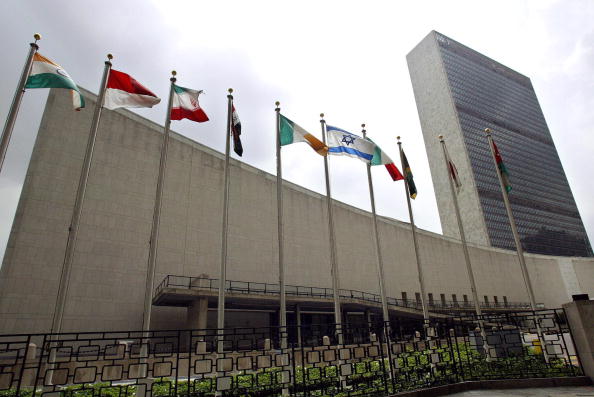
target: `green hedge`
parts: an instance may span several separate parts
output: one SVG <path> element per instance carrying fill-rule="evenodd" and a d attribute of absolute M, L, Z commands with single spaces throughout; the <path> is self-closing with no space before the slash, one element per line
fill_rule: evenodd
<path fill-rule="evenodd" d="M 453 345 L 451 350 L 445 349 L 418 351 L 409 350 L 392 356 L 398 363 L 398 368 L 394 369 L 393 386 L 389 376 L 389 360 L 370 360 L 353 363 L 353 374 L 341 380 L 337 366 L 295 368 L 294 382 L 284 385 L 279 381 L 281 368 L 273 368 L 248 373 L 247 370 L 233 376 L 233 389 L 224 393 L 227 397 L 244 396 L 261 397 L 279 394 L 283 387 L 288 387 L 293 394 L 302 394 L 306 392 L 312 396 L 328 396 L 341 397 L 347 395 L 346 390 L 350 396 L 365 395 L 376 395 L 380 396 L 395 392 L 454 383 L 469 380 L 569 376 L 581 373 L 578 368 L 568 365 L 562 359 L 551 359 L 547 365 L 542 356 L 526 349 L 522 356 L 494 359 L 487 361 L 468 343 Z M 191 381 L 189 385 L 187 381 L 179 381 L 176 385 L 174 380 L 158 379 L 152 384 L 154 397 L 175 396 L 186 396 L 190 386 L 190 396 L 214 396 L 216 377 L 208 377 Z M 61 390 L 64 397 L 134 397 L 136 389 L 133 385 L 111 386 L 107 383 L 98 383 L 90 385 L 67 386 Z M 32 388 L 21 390 L 20 397 L 36 397 L 40 394 L 39 390 L 33 395 Z M 0 391 L 0 397 L 16 397 L 16 389 L 11 389 L 6 391 Z M 433 366 L 430 362 L 431 353 L 440 353 L 440 361 Z"/>

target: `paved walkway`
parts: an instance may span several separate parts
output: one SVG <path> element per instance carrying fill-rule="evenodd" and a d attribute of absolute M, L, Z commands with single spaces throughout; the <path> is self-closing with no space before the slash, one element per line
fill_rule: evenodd
<path fill-rule="evenodd" d="M 540 388 L 513 389 L 501 390 L 480 390 L 463 392 L 450 395 L 452 397 L 594 397 L 594 386 L 583 386 L 581 387 L 562 387 Z"/>

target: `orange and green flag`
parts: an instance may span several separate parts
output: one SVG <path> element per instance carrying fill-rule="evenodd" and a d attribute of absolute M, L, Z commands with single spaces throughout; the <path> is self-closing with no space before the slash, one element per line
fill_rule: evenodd
<path fill-rule="evenodd" d="M 323 156 L 326 156 L 328 152 L 328 147 L 320 140 L 292 121 L 281 114 L 280 117 L 280 146 L 301 142 L 305 142 L 314 150 L 319 154 Z"/>
<path fill-rule="evenodd" d="M 31 69 L 25 88 L 65 88 L 71 91 L 74 109 L 79 110 L 85 106 L 84 99 L 80 93 L 79 89 L 74 81 L 66 71 L 59 65 L 39 53 L 35 53 L 32 64 Z"/>

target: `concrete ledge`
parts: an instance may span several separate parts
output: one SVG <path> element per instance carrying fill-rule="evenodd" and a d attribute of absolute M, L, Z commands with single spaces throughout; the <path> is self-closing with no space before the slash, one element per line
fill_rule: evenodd
<path fill-rule="evenodd" d="M 579 376 L 577 377 L 539 378 L 475 381 L 465 382 L 413 391 L 394 394 L 393 397 L 428 397 L 443 396 L 473 390 L 508 389 L 533 388 L 571 386 L 585 386 L 592 385 L 591 380 L 585 376 Z"/>

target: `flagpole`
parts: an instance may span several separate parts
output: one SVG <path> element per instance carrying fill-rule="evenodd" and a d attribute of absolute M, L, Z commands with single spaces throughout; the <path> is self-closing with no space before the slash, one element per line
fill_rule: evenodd
<path fill-rule="evenodd" d="M 18 112 L 25 90 L 25 86 L 30 73 L 34 55 L 39 48 L 37 41 L 41 39 L 41 35 L 35 32 L 34 37 L 35 41 L 30 44 L 30 50 L 28 55 L 18 84 L 13 99 L 2 133 L 0 140 L 0 172 L 1 172 L 3 164 L 8 147 L 13 128 L 15 123 Z"/>
<path fill-rule="evenodd" d="M 416 231 L 410 198 L 408 183 L 404 183 L 408 209 L 414 246 L 417 267 L 421 293 L 421 300 L 425 325 L 428 326 L 430 316 L 427 305 L 424 278 L 420 258 Z M 406 173 L 403 155 L 402 144 L 400 141 L 400 135 L 397 138 L 402 169 Z"/>
<path fill-rule="evenodd" d="M 326 187 L 326 196 L 328 216 L 328 222 L 330 249 L 331 271 L 334 302 L 334 314 L 337 334 L 339 341 L 338 340 L 339 346 L 343 344 L 342 318 L 339 291 L 340 293 L 340 283 L 337 258 L 335 232 L 334 227 L 333 212 L 329 174 L 329 162 L 327 154 L 324 158 L 325 181 Z M 326 124 L 323 113 L 320 113 L 320 119 L 323 144 L 326 145 Z"/>
<path fill-rule="evenodd" d="M 460 214 L 458 201 L 451 175 L 450 174 L 446 145 L 442 135 L 439 135 L 439 139 L 441 144 L 449 182 L 450 189 L 454 206 L 457 221 L 466 265 L 468 277 L 469 279 L 476 313 L 479 318 L 482 316 L 482 311 L 479 300 L 474 276 L 464 230 Z"/>
<path fill-rule="evenodd" d="M 501 188 L 505 206 L 515 243 L 519 261 L 525 284 L 529 297 L 532 311 L 536 311 L 536 303 L 533 289 L 525 261 L 523 248 L 519 236 L 511 208 L 507 191 L 504 184 L 500 170 L 498 166 L 493 145 L 493 141 L 490 128 L 486 128 L 485 131 L 496 170 Z"/>
<path fill-rule="evenodd" d="M 162 209 L 162 200 L 164 179 L 166 167 L 168 146 L 169 140 L 171 120 L 171 110 L 174 91 L 174 84 L 176 81 L 176 71 L 172 71 L 170 81 L 170 90 L 163 138 L 161 146 L 160 164 L 158 176 L 151 234 L 149 244 L 149 255 L 146 279 L 143 320 L 143 331 L 150 331 L 152 300 L 152 296 L 156 266 L 156 262 L 159 230 L 161 209 Z"/>
<path fill-rule="evenodd" d="M 277 178 L 276 182 L 277 188 L 277 224 L 278 230 L 277 234 L 278 240 L 279 279 L 280 309 L 281 344 L 281 348 L 286 348 L 286 301 L 285 286 L 284 263 L 283 220 L 282 180 L 281 148 L 280 135 L 280 102 L 275 102 L 276 120 L 276 148 Z"/>
<path fill-rule="evenodd" d="M 377 267 L 382 307 L 382 312 L 384 324 L 389 326 L 389 315 L 385 290 L 384 275 L 383 263 L 380 246 L 378 231 L 377 218 L 375 206 L 374 192 L 371 173 L 371 166 L 368 162 L 367 167 L 368 182 L 374 227 L 373 228 L 373 235 L 376 247 L 376 253 Z M 362 130 L 363 138 L 366 138 L 365 124 L 362 124 Z"/>
<path fill-rule="evenodd" d="M 56 333 L 61 333 L 63 317 L 68 290 L 71 270 L 75 249 L 83 203 L 86 191 L 93 153 L 95 143 L 105 94 L 108 77 L 111 69 L 113 56 L 107 53 L 107 60 L 105 64 L 98 97 L 93 117 L 89 136 L 87 141 L 87 145 L 79 182 L 74 206 L 68 236 L 63 265 L 61 271 L 55 310 L 54 311 L 51 332 Z"/>
<path fill-rule="evenodd" d="M 460 235 L 467 272 L 470 283 L 474 304 L 482 340 L 485 353 L 488 361 L 490 361 L 490 350 L 487 339 L 482 312 L 478 295 L 474 276 L 462 221 L 460 214 L 458 201 L 453 182 L 450 172 L 449 157 L 447 153 L 446 145 L 442 135 L 438 135 L 442 148 L 451 193 Z"/>
<path fill-rule="evenodd" d="M 222 224 L 221 251 L 221 256 L 219 282 L 217 316 L 217 327 L 221 336 L 224 331 L 225 325 L 225 301 L 226 279 L 227 250 L 228 236 L 228 218 L 229 196 L 229 173 L 230 151 L 230 142 L 232 119 L 233 95 L 232 97 L 233 88 L 228 88 L 228 115 L 227 119 L 224 173 L 223 219 Z M 218 352 L 223 353 L 223 341 L 220 337 L 218 347 Z"/>

